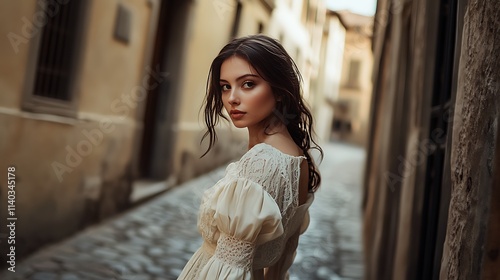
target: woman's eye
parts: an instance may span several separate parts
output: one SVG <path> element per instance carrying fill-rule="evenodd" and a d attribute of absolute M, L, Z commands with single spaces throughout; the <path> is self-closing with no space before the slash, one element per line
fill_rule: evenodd
<path fill-rule="evenodd" d="M 230 89 L 230 86 L 226 84 L 222 85 L 221 86 L 222 91 L 226 91 Z"/>
<path fill-rule="evenodd" d="M 243 84 L 243 88 L 251 88 L 255 86 L 255 83 L 250 81 L 245 82 Z"/>

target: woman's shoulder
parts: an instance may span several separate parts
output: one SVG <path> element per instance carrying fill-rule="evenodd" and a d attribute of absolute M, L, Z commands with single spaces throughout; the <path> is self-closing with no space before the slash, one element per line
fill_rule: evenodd
<path fill-rule="evenodd" d="M 280 144 L 273 140 L 274 141 L 266 141 L 258 143 L 251 147 L 235 164 L 231 166 L 231 174 L 240 177 L 245 177 L 260 183 L 264 181 L 273 180 L 278 180 L 295 177 L 296 173 L 300 168 L 300 164 L 305 157 L 301 155 L 297 150 L 293 150 L 290 146 Z"/>
<path fill-rule="evenodd" d="M 242 158 L 242 159 L 246 157 L 249 160 L 257 160 L 268 159 L 266 160 L 295 161 L 300 160 L 305 157 L 297 152 L 290 149 L 286 147 L 273 145 L 267 142 L 262 142 L 253 146 Z"/>
<path fill-rule="evenodd" d="M 287 153 L 287 150 L 282 150 L 266 142 L 261 142 L 250 148 L 246 154 L 244 154 L 235 167 L 240 175 L 247 175 L 252 174 L 252 177 L 261 177 L 268 175 L 277 175 L 282 174 L 280 177 L 284 175 L 291 175 L 295 170 L 299 169 L 302 161 L 305 157 L 301 155 L 296 155 Z"/>
<path fill-rule="evenodd" d="M 274 148 L 279 151 L 285 155 L 291 156 L 294 157 L 298 157 L 303 156 L 303 153 L 301 149 L 297 146 L 293 140 L 294 139 L 286 138 L 288 137 L 278 136 L 274 137 L 270 136 L 262 143 L 264 143 Z"/>

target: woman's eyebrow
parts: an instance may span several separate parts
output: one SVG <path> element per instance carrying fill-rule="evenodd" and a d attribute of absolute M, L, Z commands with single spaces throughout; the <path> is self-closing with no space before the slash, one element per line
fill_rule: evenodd
<path fill-rule="evenodd" d="M 241 76 L 237 78 L 236 77 L 236 81 L 238 81 L 245 78 L 249 77 L 253 77 L 260 78 L 260 76 L 253 74 L 246 74 Z M 227 82 L 226 80 L 222 79 L 220 79 L 220 82 Z"/>

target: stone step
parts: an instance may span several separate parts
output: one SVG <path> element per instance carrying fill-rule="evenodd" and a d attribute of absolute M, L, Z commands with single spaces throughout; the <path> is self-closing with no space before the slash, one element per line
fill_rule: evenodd
<path fill-rule="evenodd" d="M 132 191 L 130 197 L 131 205 L 137 205 L 142 203 L 167 191 L 175 186 L 174 182 L 175 182 L 174 178 L 170 178 L 169 180 L 158 181 L 150 180 L 138 180 L 133 182 L 132 187 Z"/>

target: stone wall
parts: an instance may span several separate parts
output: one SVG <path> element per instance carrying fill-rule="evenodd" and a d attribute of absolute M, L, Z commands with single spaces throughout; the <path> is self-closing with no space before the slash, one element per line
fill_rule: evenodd
<path fill-rule="evenodd" d="M 496 222 L 489 220 L 491 209 L 496 209 L 499 202 L 491 199 L 492 193 L 498 193 L 498 184 L 494 186 L 493 181 L 495 150 L 500 112 L 500 69 L 497 64 L 500 59 L 500 34 L 500 8 L 495 1 L 475 1 L 468 2 L 464 23 L 462 46 L 455 111 L 451 160 L 452 174 L 451 173 L 452 193 L 448 218 L 448 227 L 441 269 L 441 279 L 476 279 L 481 274 L 484 254 L 488 261 L 498 261 L 498 243 L 486 252 L 484 246 L 487 239 L 488 225 L 497 227 Z M 482 279 L 499 279 L 497 278 L 486 278 L 484 274 Z"/>
<path fill-rule="evenodd" d="M 15 215 L 18 219 L 16 223 L 16 253 L 17 259 L 43 246 L 66 237 L 88 226 L 122 211 L 128 207 L 131 188 L 131 168 L 134 133 L 137 126 L 135 115 L 138 102 L 130 101 L 134 89 L 141 84 L 144 75 L 145 45 L 151 9 L 146 1 L 85 1 L 84 25 L 75 59 L 77 72 L 74 84 L 74 99 L 77 105 L 73 116 L 62 116 L 55 114 L 26 111 L 23 107 L 24 98 L 33 94 L 24 88 L 35 81 L 28 74 L 37 64 L 30 54 L 40 52 L 35 42 L 40 32 L 29 33 L 26 21 L 33 21 L 38 30 L 44 26 L 35 19 L 42 11 L 39 5 L 42 1 L 9 1 L 0 3 L 2 14 L 0 28 L 2 34 L 14 33 L 26 36 L 26 42 L 18 46 L 17 51 L 8 40 L 0 40 L 0 60 L 8 63 L 0 63 L 0 170 L 5 173 L 9 165 L 15 167 L 16 180 Z M 126 45 L 113 37 L 115 18 L 114 13 L 120 3 L 130 10 L 133 23 L 130 28 L 131 39 Z M 5 221 L 8 216 L 6 204 L 7 198 L 7 181 L 0 181 L 0 220 Z M 0 238 L 0 251 L 7 252 L 5 239 Z M 2 253 L 0 265 L 4 265 L 6 255 Z M 1 228 L 2 238 L 7 228 Z"/>
<path fill-rule="evenodd" d="M 374 25 L 374 83 L 369 144 L 365 178 L 364 209 L 364 243 L 366 267 L 365 279 L 416 279 L 425 268 L 427 273 L 440 274 L 442 279 L 480 279 L 498 279 L 500 237 L 499 183 L 492 180 L 500 168 L 494 164 L 500 152 L 497 146 L 500 117 L 500 73 L 498 65 L 500 58 L 500 16 L 500 8 L 495 2 L 457 1 L 459 13 L 456 17 L 456 54 L 447 67 L 453 67 L 451 80 L 439 82 L 451 84 L 451 105 L 453 120 L 448 120 L 447 150 L 439 198 L 439 208 L 431 214 L 426 206 L 430 196 L 424 191 L 428 188 L 426 158 L 418 155 L 422 152 L 429 156 L 429 142 L 433 137 L 429 130 L 433 94 L 446 94 L 433 88 L 439 73 L 433 73 L 440 58 L 435 50 L 444 48 L 436 40 L 443 15 L 437 1 L 415 1 L 379 0 Z M 431 215 L 438 215 L 436 233 L 428 232 Z M 434 261 L 422 260 L 424 250 L 434 250 Z M 466 14 L 462 22 L 464 9 Z"/>
<path fill-rule="evenodd" d="M 425 160 L 419 159 L 420 143 L 428 138 L 425 132 L 429 130 L 429 102 L 432 92 L 432 81 L 434 62 L 435 28 L 429 28 L 436 24 L 436 16 L 425 12 L 436 9 L 426 1 L 409 2 L 384 0 L 379 2 L 374 23 L 374 33 L 373 50 L 374 54 L 373 89 L 368 146 L 368 153 L 365 177 L 364 210 L 364 245 L 366 265 L 366 279 L 409 279 L 408 276 L 415 267 L 414 263 L 417 255 L 414 250 L 419 246 L 414 236 L 420 229 L 421 212 L 417 209 L 422 204 L 421 199 L 426 167 Z"/>

